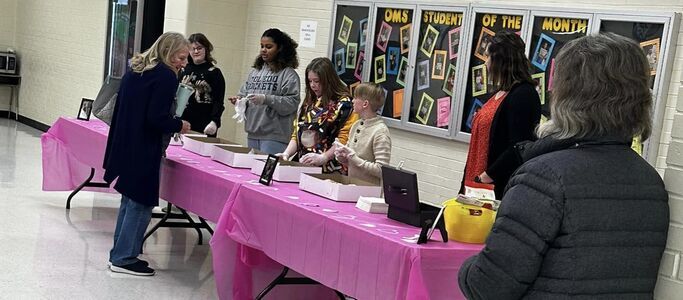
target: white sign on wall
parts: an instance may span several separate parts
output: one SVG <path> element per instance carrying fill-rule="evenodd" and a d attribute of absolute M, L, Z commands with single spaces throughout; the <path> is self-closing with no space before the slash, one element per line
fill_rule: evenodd
<path fill-rule="evenodd" d="M 315 48 L 316 37 L 317 25 L 317 21 L 301 21 L 300 29 L 299 44 L 300 47 L 311 48 Z"/>

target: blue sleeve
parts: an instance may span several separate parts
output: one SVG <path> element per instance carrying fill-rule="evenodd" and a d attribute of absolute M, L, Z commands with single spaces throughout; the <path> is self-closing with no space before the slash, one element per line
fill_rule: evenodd
<path fill-rule="evenodd" d="M 179 132 L 182 128 L 182 121 L 173 117 L 171 110 L 172 104 L 175 98 L 176 91 L 178 86 L 178 82 L 174 73 L 169 70 L 163 70 L 157 83 L 151 85 L 153 90 L 151 92 L 150 102 L 148 105 L 146 120 L 149 125 L 165 134 Z"/>

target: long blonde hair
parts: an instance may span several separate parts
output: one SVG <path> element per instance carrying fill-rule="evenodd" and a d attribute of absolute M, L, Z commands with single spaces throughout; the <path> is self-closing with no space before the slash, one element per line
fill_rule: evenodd
<path fill-rule="evenodd" d="M 175 32 L 166 32 L 159 37 L 150 48 L 142 53 L 136 54 L 131 60 L 131 68 L 134 73 L 142 73 L 155 67 L 160 62 L 170 67 L 175 71 L 171 62 L 175 54 L 179 51 L 185 50 L 189 52 L 190 43 L 182 34 Z"/>

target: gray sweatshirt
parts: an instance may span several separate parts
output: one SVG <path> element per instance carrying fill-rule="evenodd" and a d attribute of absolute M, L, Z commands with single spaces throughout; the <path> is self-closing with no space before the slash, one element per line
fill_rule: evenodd
<path fill-rule="evenodd" d="M 247 80 L 240 89 L 238 96 L 242 97 L 251 94 L 266 94 L 264 105 L 254 105 L 247 102 L 245 128 L 249 139 L 261 139 L 278 141 L 284 143 L 288 143 L 291 137 L 293 124 L 300 102 L 300 80 L 298 74 L 291 68 L 286 68 L 278 72 L 272 72 L 268 66 L 264 65 L 261 70 L 252 69 L 249 74 Z"/>

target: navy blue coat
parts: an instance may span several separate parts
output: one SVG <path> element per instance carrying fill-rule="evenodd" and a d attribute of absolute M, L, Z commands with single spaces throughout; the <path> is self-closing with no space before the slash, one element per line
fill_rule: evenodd
<path fill-rule="evenodd" d="M 122 194 L 139 203 L 150 206 L 158 205 L 160 173 L 160 166 L 162 150 L 162 134 L 167 133 L 179 132 L 182 127 L 182 121 L 173 117 L 170 112 L 178 84 L 177 75 L 166 65 L 159 63 L 156 67 L 140 74 L 129 71 L 123 78 L 121 83 L 109 133 L 103 166 L 106 171 L 103 179 L 110 183 L 118 177 L 118 180 L 114 188 Z"/>

